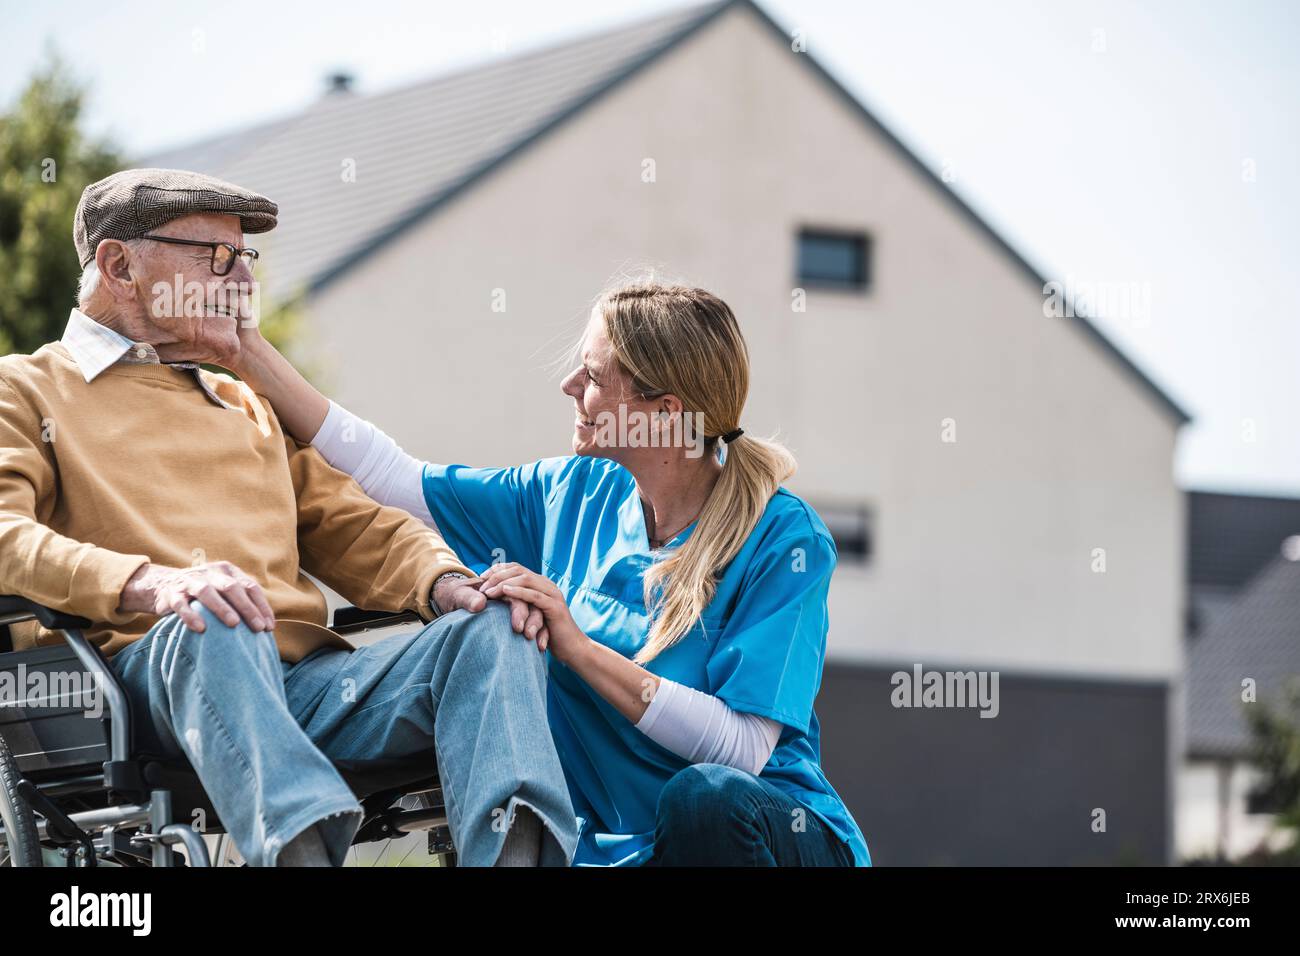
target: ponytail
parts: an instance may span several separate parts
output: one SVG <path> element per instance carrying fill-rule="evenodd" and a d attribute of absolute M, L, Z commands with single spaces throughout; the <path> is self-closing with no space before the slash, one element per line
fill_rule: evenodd
<path fill-rule="evenodd" d="M 710 424 L 729 423 L 721 435 L 705 439 L 705 452 L 717 455 L 720 439 L 732 439 L 726 444 L 719 476 L 696 521 L 694 532 L 679 546 L 649 567 L 644 575 L 645 603 L 651 618 L 650 634 L 633 660 L 645 665 L 691 631 L 715 595 L 719 574 L 743 547 L 780 485 L 795 473 L 796 463 L 790 452 L 774 440 L 751 437 L 739 428 L 749 384 L 749 352 L 734 315 L 725 302 L 704 289 L 641 280 L 613 288 L 602 295 L 595 306 L 603 318 L 614 354 L 640 395 L 676 394 L 686 408 Z"/>
<path fill-rule="evenodd" d="M 714 596 L 720 571 L 736 556 L 760 520 L 771 497 L 796 470 L 796 461 L 787 449 L 775 441 L 742 435 L 726 446 L 721 473 L 700 514 L 693 533 L 666 558 L 651 565 L 644 575 L 646 605 L 651 611 L 652 624 L 649 638 L 633 659 L 643 665 L 675 644 L 692 629 Z"/>

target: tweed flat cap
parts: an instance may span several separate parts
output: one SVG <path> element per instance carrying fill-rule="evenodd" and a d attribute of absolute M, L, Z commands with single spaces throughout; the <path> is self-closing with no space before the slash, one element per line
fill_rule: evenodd
<path fill-rule="evenodd" d="M 178 170 L 146 168 L 121 171 L 86 187 L 76 209 L 73 231 L 76 249 L 83 268 L 93 261 L 99 242 L 104 239 L 126 240 L 139 238 L 165 223 L 182 216 L 197 213 L 215 213 L 239 216 L 245 234 L 261 233 L 273 229 L 277 223 L 278 205 L 266 197 L 230 183 L 200 173 Z"/>

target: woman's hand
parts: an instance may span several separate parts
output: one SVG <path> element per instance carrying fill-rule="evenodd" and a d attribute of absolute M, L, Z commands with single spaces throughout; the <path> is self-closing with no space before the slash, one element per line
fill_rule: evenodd
<path fill-rule="evenodd" d="M 492 565 L 484 574 L 479 589 L 488 598 L 514 599 L 525 602 L 541 613 L 543 620 L 539 627 L 531 616 L 523 632 L 528 639 L 536 641 L 539 651 L 551 650 L 558 660 L 567 664 L 591 642 L 574 621 L 564 598 L 556 585 L 547 578 L 513 562 Z"/>
<path fill-rule="evenodd" d="M 250 314 L 241 313 L 238 318 L 236 332 L 240 349 L 222 365 L 244 380 L 262 371 L 267 363 L 266 354 L 275 349 L 262 335 L 260 319 Z"/>
<path fill-rule="evenodd" d="M 260 324 L 240 319 L 237 331 L 240 347 L 238 354 L 231 357 L 225 366 L 258 394 L 270 402 L 284 430 L 303 444 L 310 443 L 319 430 L 329 410 L 329 403 L 262 334 Z"/>
<path fill-rule="evenodd" d="M 550 650 L 554 657 L 571 669 L 631 722 L 636 723 L 644 714 L 660 679 L 613 649 L 591 639 L 577 625 L 559 588 L 548 579 L 516 563 L 504 563 L 489 567 L 479 587 L 486 596 L 525 602 L 543 615 L 544 626 L 533 634 L 531 615 L 524 635 L 536 641 L 540 650 Z"/>

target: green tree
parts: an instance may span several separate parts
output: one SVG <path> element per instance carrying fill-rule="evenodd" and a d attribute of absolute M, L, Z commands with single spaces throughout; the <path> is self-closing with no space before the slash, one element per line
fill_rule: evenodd
<path fill-rule="evenodd" d="M 59 338 L 75 300 L 80 268 L 72 241 L 72 226 L 75 209 L 84 187 L 121 167 L 121 160 L 110 143 L 89 139 L 81 125 L 85 89 L 53 53 L 12 105 L 0 118 L 0 354 L 33 351 L 45 342 Z"/>
<path fill-rule="evenodd" d="M 75 304 L 80 269 L 72 239 L 72 225 L 77 203 L 85 186 L 129 165 L 111 143 L 89 139 L 81 125 L 86 88 L 75 79 L 58 55 L 50 53 L 45 64 L 36 72 L 11 109 L 0 115 L 0 354 L 31 352 L 62 334 L 70 310 Z M 296 298 L 267 303 L 261 319 L 264 336 L 288 354 L 304 319 L 300 301 Z"/>
<path fill-rule="evenodd" d="M 1294 831 L 1300 839 L 1300 682 L 1292 679 L 1271 706 L 1260 702 L 1248 708 L 1247 718 L 1254 737 L 1256 752 L 1255 759 L 1263 778 L 1256 792 L 1262 802 L 1276 811 L 1278 825 Z"/>

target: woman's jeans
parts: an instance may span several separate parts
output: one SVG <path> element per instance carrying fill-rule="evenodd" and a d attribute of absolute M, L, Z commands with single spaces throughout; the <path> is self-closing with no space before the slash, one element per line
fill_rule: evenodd
<path fill-rule="evenodd" d="M 852 851 L 813 812 L 774 785 L 754 775 L 719 764 L 695 764 L 680 771 L 667 782 L 658 799 L 653 856 L 646 866 L 726 866 L 749 867 L 793 866 L 853 866 Z"/>
<path fill-rule="evenodd" d="M 227 626 L 195 602 L 207 622 L 206 632 L 193 632 L 172 614 L 110 660 L 131 701 L 136 750 L 189 759 L 226 831 L 250 865 L 273 865 L 284 845 L 316 823 L 333 863 L 340 866 L 361 821 L 361 807 L 331 761 L 425 757 L 441 779 L 451 832 L 463 865 L 492 865 L 499 855 L 517 805 L 527 805 L 544 824 L 542 864 L 569 865 L 576 843 L 576 820 L 547 720 L 544 656 L 511 628 L 507 606 L 493 601 L 480 613 L 458 610 L 435 620 L 418 633 L 393 636 L 352 651 L 324 647 L 295 664 L 281 661 L 271 633 Z M 176 805 L 177 821 L 204 826 L 199 813 Z"/>

